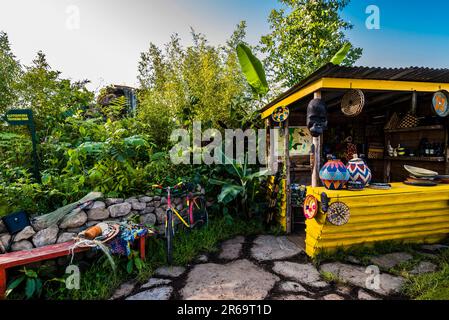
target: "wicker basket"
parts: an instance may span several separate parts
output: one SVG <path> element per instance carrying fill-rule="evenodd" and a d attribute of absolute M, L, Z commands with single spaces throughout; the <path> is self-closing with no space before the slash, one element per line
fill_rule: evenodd
<path fill-rule="evenodd" d="M 360 90 L 350 90 L 343 96 L 341 105 L 341 109 L 344 115 L 345 115 L 349 117 L 354 117 L 360 114 L 363 110 L 363 108 L 365 104 L 365 98 L 363 92 Z"/>
<path fill-rule="evenodd" d="M 408 113 L 402 120 L 399 125 L 399 128 L 412 128 L 417 127 L 419 123 L 419 119 L 414 115 L 410 113 Z"/>

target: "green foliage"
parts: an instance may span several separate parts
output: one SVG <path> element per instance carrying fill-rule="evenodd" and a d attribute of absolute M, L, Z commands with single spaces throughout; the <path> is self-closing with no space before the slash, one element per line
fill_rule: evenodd
<path fill-rule="evenodd" d="M 30 299 L 35 297 L 38 298 L 40 297 L 42 293 L 43 284 L 38 274 L 38 272 L 24 268 L 20 271 L 23 275 L 15 279 L 9 284 L 5 295 L 8 297 L 13 291 L 17 290 L 20 286 L 24 287 L 25 295 L 26 299 Z M 25 286 L 22 285 L 25 284 Z"/>
<path fill-rule="evenodd" d="M 143 268 L 144 266 L 144 262 L 141 259 L 138 251 L 132 250 L 131 255 L 128 259 L 129 259 L 127 264 L 126 266 L 126 270 L 128 274 L 132 274 L 136 269 L 139 273 Z"/>
<path fill-rule="evenodd" d="M 8 37 L 6 33 L 0 30 L 0 115 L 5 113 L 6 109 L 11 107 L 17 99 L 16 91 L 14 91 L 14 87 L 20 76 L 21 68 L 19 63 L 13 53 L 12 53 Z"/>
<path fill-rule="evenodd" d="M 344 44 L 344 45 L 335 55 L 330 61 L 332 64 L 339 65 L 342 63 L 347 56 L 352 46 L 349 42 L 348 42 Z"/>
<path fill-rule="evenodd" d="M 292 0 L 278 0 L 285 8 L 272 10 L 269 19 L 271 31 L 268 35 L 263 36 L 261 40 L 262 45 L 261 49 L 267 56 L 264 62 L 268 69 L 274 71 L 272 75 L 274 83 L 281 83 L 287 87 L 292 86 L 312 73 L 317 69 L 330 61 L 333 56 L 340 50 L 347 41 L 344 31 L 351 29 L 352 25 L 341 18 L 339 14 L 348 4 L 349 0 L 318 0 L 314 1 Z M 341 64 L 346 65 L 351 65 L 362 55 L 362 48 L 352 48 Z"/>
<path fill-rule="evenodd" d="M 236 49 L 240 65 L 241 65 L 242 71 L 246 78 L 254 93 L 259 96 L 263 96 L 267 94 L 269 90 L 269 87 L 267 82 L 264 68 L 262 64 L 258 58 L 252 53 L 250 48 L 241 42 Z"/>

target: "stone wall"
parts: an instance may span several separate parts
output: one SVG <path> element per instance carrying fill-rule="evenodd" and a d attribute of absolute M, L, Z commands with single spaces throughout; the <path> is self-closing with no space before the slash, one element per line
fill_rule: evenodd
<path fill-rule="evenodd" d="M 145 196 L 132 197 L 128 199 L 108 198 L 97 201 L 82 211 L 72 217 L 63 219 L 59 224 L 42 230 L 38 225 L 34 225 L 27 227 L 20 232 L 13 236 L 8 233 L 2 221 L 0 219 L 0 254 L 5 252 L 9 247 L 9 251 L 18 251 L 31 249 L 35 247 L 40 247 L 57 243 L 61 243 L 69 241 L 80 232 L 88 228 L 101 222 L 122 222 L 131 219 L 136 220 L 145 225 L 153 226 L 158 230 L 163 228 L 163 224 L 167 207 L 167 198 L 158 196 Z M 172 198 L 173 205 L 179 210 L 184 209 L 185 198 Z"/>

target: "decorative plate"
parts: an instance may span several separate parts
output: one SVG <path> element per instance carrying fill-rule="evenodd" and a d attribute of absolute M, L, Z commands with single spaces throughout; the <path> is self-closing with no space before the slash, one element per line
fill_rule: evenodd
<path fill-rule="evenodd" d="M 445 91 L 440 91 L 436 93 L 435 92 L 433 99 L 433 109 L 436 114 L 441 117 L 445 117 L 449 115 L 449 111 L 448 96 Z"/>
<path fill-rule="evenodd" d="M 316 215 L 318 212 L 318 201 L 314 196 L 310 195 L 308 196 L 307 196 L 304 202 L 304 216 L 308 219 L 313 219 Z"/>
<path fill-rule="evenodd" d="M 420 168 L 407 165 L 404 165 L 405 170 L 406 170 L 414 176 L 417 177 L 434 177 L 438 176 L 438 172 L 431 171 L 423 168 Z"/>
<path fill-rule="evenodd" d="M 349 220 L 350 216 L 350 211 L 349 207 L 345 204 L 341 202 L 336 202 L 332 204 L 331 204 L 328 211 L 327 216 L 327 220 L 332 224 L 336 226 L 341 226 L 347 224 Z"/>
<path fill-rule="evenodd" d="M 287 107 L 279 107 L 273 112 L 272 117 L 273 121 L 280 123 L 281 123 L 287 120 L 289 116 L 289 108 Z"/>
<path fill-rule="evenodd" d="M 391 184 L 383 183 L 371 183 L 368 187 L 372 189 L 381 190 L 390 190 L 392 188 Z"/>

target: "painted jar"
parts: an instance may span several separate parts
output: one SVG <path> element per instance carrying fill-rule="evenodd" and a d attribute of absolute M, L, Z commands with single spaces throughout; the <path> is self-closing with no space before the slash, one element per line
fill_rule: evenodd
<path fill-rule="evenodd" d="M 346 184 L 349 179 L 349 173 L 345 165 L 339 160 L 332 158 L 324 165 L 320 171 L 320 178 L 323 184 L 327 189 L 332 190 L 340 190 L 344 188 Z"/>
<path fill-rule="evenodd" d="M 364 161 L 355 154 L 352 160 L 350 160 L 348 164 L 347 169 L 349 173 L 349 180 L 354 182 L 358 182 L 362 183 L 364 187 L 368 185 L 372 179 L 372 175 L 371 171 Z"/>

